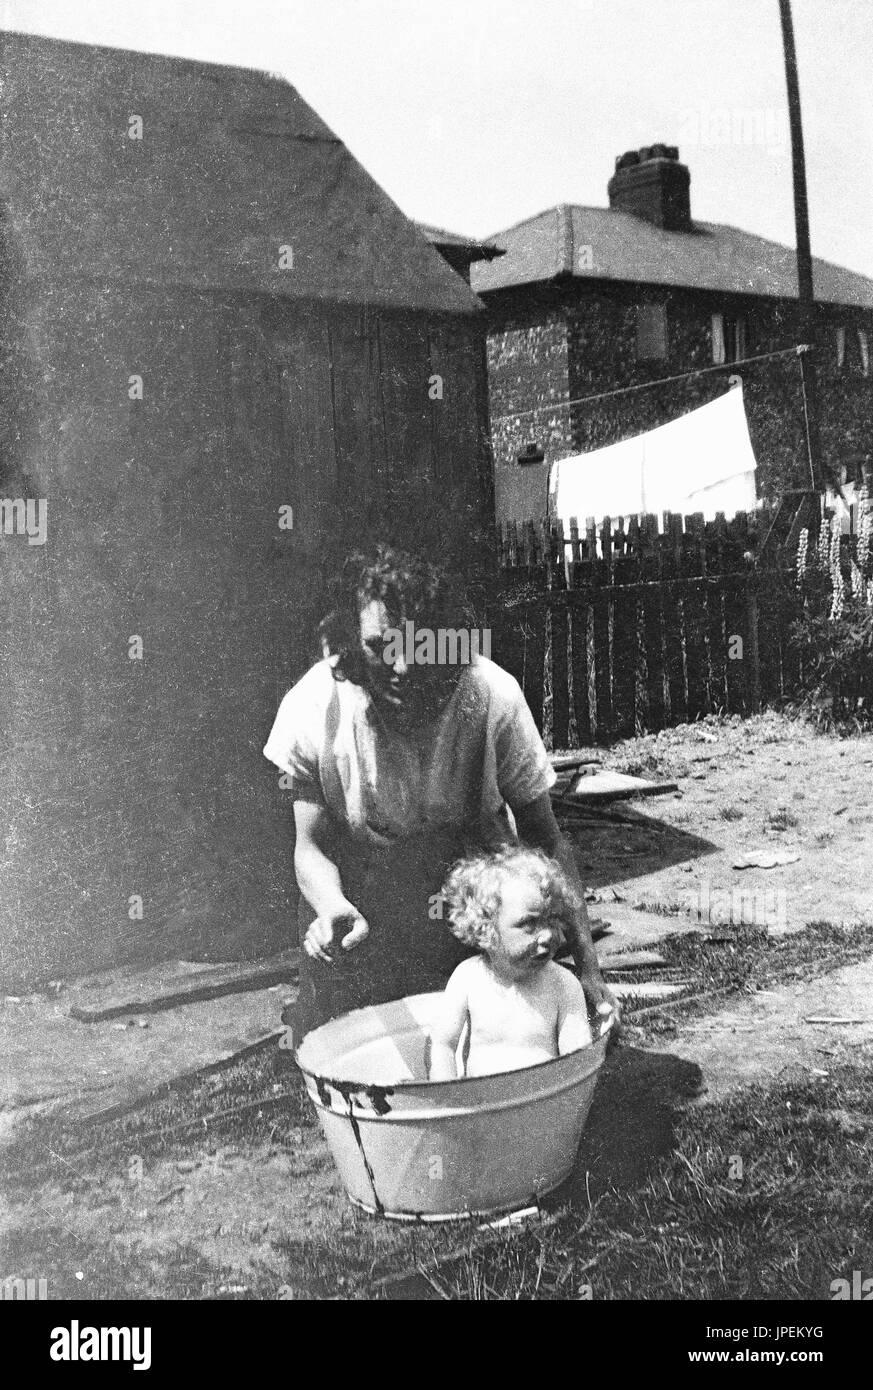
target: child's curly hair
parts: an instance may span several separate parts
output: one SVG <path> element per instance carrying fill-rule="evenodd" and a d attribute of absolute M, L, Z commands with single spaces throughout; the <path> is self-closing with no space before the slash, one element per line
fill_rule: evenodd
<path fill-rule="evenodd" d="M 560 865 L 540 850 L 511 846 L 495 852 L 473 856 L 455 863 L 442 889 L 447 905 L 451 931 L 461 942 L 487 952 L 496 940 L 496 920 L 501 901 L 501 885 L 508 876 L 525 878 L 537 885 L 543 899 L 543 916 L 558 924 L 565 932 L 574 926 L 579 908 L 579 899 Z"/>

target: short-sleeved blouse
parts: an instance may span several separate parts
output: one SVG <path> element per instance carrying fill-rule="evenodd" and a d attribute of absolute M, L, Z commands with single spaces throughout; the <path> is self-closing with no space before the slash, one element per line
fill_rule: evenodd
<path fill-rule="evenodd" d="M 556 778 L 524 696 L 515 678 L 487 658 L 477 656 L 463 669 L 453 695 L 433 725 L 412 737 L 387 727 L 364 688 L 348 681 L 335 681 L 327 660 L 315 664 L 284 697 L 263 753 L 283 771 L 292 797 L 323 803 L 357 840 L 383 846 L 434 827 L 469 827 L 488 844 L 492 830 L 504 839 L 506 805 L 519 807 L 531 802 L 550 789 Z"/>

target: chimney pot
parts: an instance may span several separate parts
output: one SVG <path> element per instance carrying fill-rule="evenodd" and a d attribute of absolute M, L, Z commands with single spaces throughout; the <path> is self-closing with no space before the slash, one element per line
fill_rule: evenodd
<path fill-rule="evenodd" d="M 615 172 L 608 185 L 610 207 L 643 219 L 666 230 L 690 230 L 692 226 L 690 208 L 690 172 L 679 160 L 679 148 L 659 142 L 624 154 L 617 158 Z"/>

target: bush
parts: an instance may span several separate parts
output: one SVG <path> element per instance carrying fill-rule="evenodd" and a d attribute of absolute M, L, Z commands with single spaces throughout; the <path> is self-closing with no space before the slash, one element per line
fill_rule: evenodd
<path fill-rule="evenodd" d="M 873 724 L 873 579 L 871 575 L 871 540 L 873 536 L 873 518 L 866 490 L 861 493 L 861 520 L 857 537 L 841 538 L 838 518 L 832 518 L 829 526 L 823 523 L 816 547 L 810 550 L 808 530 L 801 531 L 797 559 L 797 583 L 803 606 L 803 615 L 789 629 L 791 643 L 800 658 L 801 707 L 827 727 L 854 726 L 860 728 Z"/>

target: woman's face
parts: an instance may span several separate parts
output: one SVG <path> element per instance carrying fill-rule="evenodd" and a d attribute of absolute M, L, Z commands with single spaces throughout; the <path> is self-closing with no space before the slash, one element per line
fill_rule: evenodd
<path fill-rule="evenodd" d="M 360 638 L 368 689 L 387 721 L 399 728 L 413 728 L 429 722 L 439 711 L 450 696 L 460 673 L 459 669 L 430 663 L 406 663 L 405 643 L 393 641 L 398 631 L 405 635 L 406 614 L 393 618 L 382 600 L 372 599 L 362 604 L 360 612 Z M 386 650 L 391 642 L 396 650 L 390 652 Z"/>

